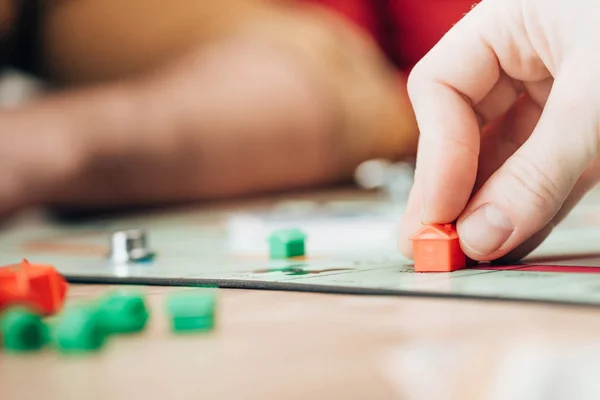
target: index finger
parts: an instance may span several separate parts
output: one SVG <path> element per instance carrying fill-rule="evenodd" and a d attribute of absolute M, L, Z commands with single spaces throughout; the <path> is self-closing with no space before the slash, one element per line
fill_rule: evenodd
<path fill-rule="evenodd" d="M 476 180 L 480 141 L 480 129 L 473 107 L 491 91 L 500 76 L 500 67 L 497 57 L 482 35 L 482 27 L 490 21 L 489 3 L 485 2 L 478 5 L 447 33 L 437 45 L 416 65 L 409 77 L 408 90 L 415 112 L 421 136 L 418 149 L 416 182 L 423 189 L 422 224 L 452 222 L 458 218 L 468 202 Z"/>

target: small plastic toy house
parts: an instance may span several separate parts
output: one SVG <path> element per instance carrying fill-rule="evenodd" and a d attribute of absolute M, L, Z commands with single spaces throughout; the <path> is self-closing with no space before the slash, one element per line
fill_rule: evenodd
<path fill-rule="evenodd" d="M 300 229 L 287 229 L 285 230 L 279 230 L 274 232 L 269 236 L 268 240 L 270 248 L 270 259 L 283 259 L 305 255 L 305 242 L 306 236 Z"/>
<path fill-rule="evenodd" d="M 434 224 L 427 225 L 422 228 L 412 236 L 414 259 L 414 266 L 415 272 L 449 272 L 465 268 L 466 266 L 466 257 L 461 249 L 457 232 L 454 224 Z"/>
<path fill-rule="evenodd" d="M 24 259 L 20 264 L 4 266 L 0 267 L 0 311 L 12 305 L 18 305 L 27 306 L 33 309 L 38 313 L 45 315 L 51 315 L 61 310 L 65 301 L 68 285 L 66 281 L 53 266 L 49 265 L 35 264 L 31 264 Z"/>

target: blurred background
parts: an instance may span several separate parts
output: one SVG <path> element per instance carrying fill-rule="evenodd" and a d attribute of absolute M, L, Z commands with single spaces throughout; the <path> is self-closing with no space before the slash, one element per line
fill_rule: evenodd
<path fill-rule="evenodd" d="M 47 1 L 39 10 L 22 12 L 19 6 L 36 2 L 1 1 L 0 6 L 0 23 L 7 62 L 0 80 L 0 215 L 9 214 L 27 207 L 45 206 L 66 210 L 152 206 L 237 199 L 257 195 L 348 186 L 375 193 L 378 201 L 387 204 L 378 215 L 367 203 L 334 202 L 339 219 L 329 215 L 329 228 L 349 215 L 373 219 L 373 236 L 355 235 L 356 245 L 376 246 L 378 242 L 395 245 L 392 233 L 412 185 L 418 132 L 406 90 L 406 78 L 413 66 L 472 5 L 474 0 L 174 0 L 81 0 Z M 533 328 L 520 330 L 524 335 L 504 339 L 514 329 L 508 316 L 494 340 L 503 345 L 496 349 L 491 341 L 477 341 L 478 321 L 470 321 L 473 341 L 419 343 L 414 341 L 400 350 L 393 348 L 386 353 L 384 371 L 404 398 L 444 398 L 447 393 L 459 393 L 457 398 L 516 399 L 600 399 L 600 386 L 595 375 L 600 354 L 596 340 L 588 334 L 576 344 L 577 334 L 545 333 L 562 323 L 549 317 L 536 327 L 536 310 L 531 315 Z M 323 208 L 306 208 L 307 203 L 287 203 L 279 214 L 305 221 L 321 216 Z M 256 219 L 239 235 L 238 246 L 255 248 Z M 320 230 L 311 236 L 332 236 L 318 219 Z M 340 232 L 348 230 L 347 225 L 339 224 Z"/>
<path fill-rule="evenodd" d="M 7 109 L 14 108 L 34 99 L 38 96 L 44 93 L 44 82 L 32 75 L 13 69 L 4 69 L 0 76 L 0 107 Z"/>

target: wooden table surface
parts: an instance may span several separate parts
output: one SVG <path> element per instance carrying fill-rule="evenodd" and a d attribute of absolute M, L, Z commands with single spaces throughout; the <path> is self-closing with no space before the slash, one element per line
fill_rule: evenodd
<path fill-rule="evenodd" d="M 531 396 L 532 391 L 553 384 L 557 375 L 594 362 L 600 354 L 600 309 L 513 303 L 436 299 L 334 295 L 269 291 L 219 290 L 218 328 L 210 334 L 177 336 L 170 333 L 163 311 L 165 294 L 173 290 L 193 290 L 188 288 L 144 287 L 152 312 L 151 324 L 141 335 L 111 338 L 103 352 L 87 356 L 65 357 L 51 350 L 29 355 L 0 354 L 0 399 L 130 399 L 145 398 L 178 399 L 182 398 L 257 399 L 512 399 L 551 398 Z M 69 302 L 88 301 L 110 288 L 106 286 L 70 285 Z M 586 382 L 586 393 L 591 393 L 594 379 Z"/>

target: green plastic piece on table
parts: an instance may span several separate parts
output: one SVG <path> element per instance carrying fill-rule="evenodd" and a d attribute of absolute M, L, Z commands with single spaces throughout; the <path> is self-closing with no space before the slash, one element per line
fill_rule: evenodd
<path fill-rule="evenodd" d="M 212 290 L 195 290 L 191 292 L 178 292 L 170 294 L 166 302 L 167 312 L 171 319 L 171 326 L 173 331 L 178 333 L 187 332 L 200 332 L 209 331 L 213 329 L 215 325 L 216 291 Z"/>
<path fill-rule="evenodd" d="M 142 331 L 145 327 L 149 318 L 149 312 L 144 297 L 139 293 L 131 291 L 116 291 L 108 294 L 99 300 L 97 307 L 97 312 L 100 323 L 106 334 L 134 333 Z"/>
<path fill-rule="evenodd" d="M 53 337 L 59 350 L 66 353 L 73 353 L 95 351 L 100 349 L 105 344 L 106 333 L 103 328 L 97 311 L 94 307 L 87 305 L 78 305 L 70 308 L 64 311 L 54 327 Z"/>
<path fill-rule="evenodd" d="M 48 338 L 47 327 L 40 316 L 24 308 L 12 308 L 3 313 L 0 322 L 0 329 L 3 347 L 7 350 L 15 352 L 24 352 L 40 350 L 47 342 Z"/>
<path fill-rule="evenodd" d="M 273 232 L 268 239 L 270 250 L 270 255 L 271 259 L 281 259 L 302 256 L 305 254 L 305 242 L 306 236 L 300 229 L 285 229 Z"/>
<path fill-rule="evenodd" d="M 200 332 L 209 331 L 214 328 L 214 317 L 179 317 L 173 318 L 172 323 L 172 327 L 175 332 Z"/>

